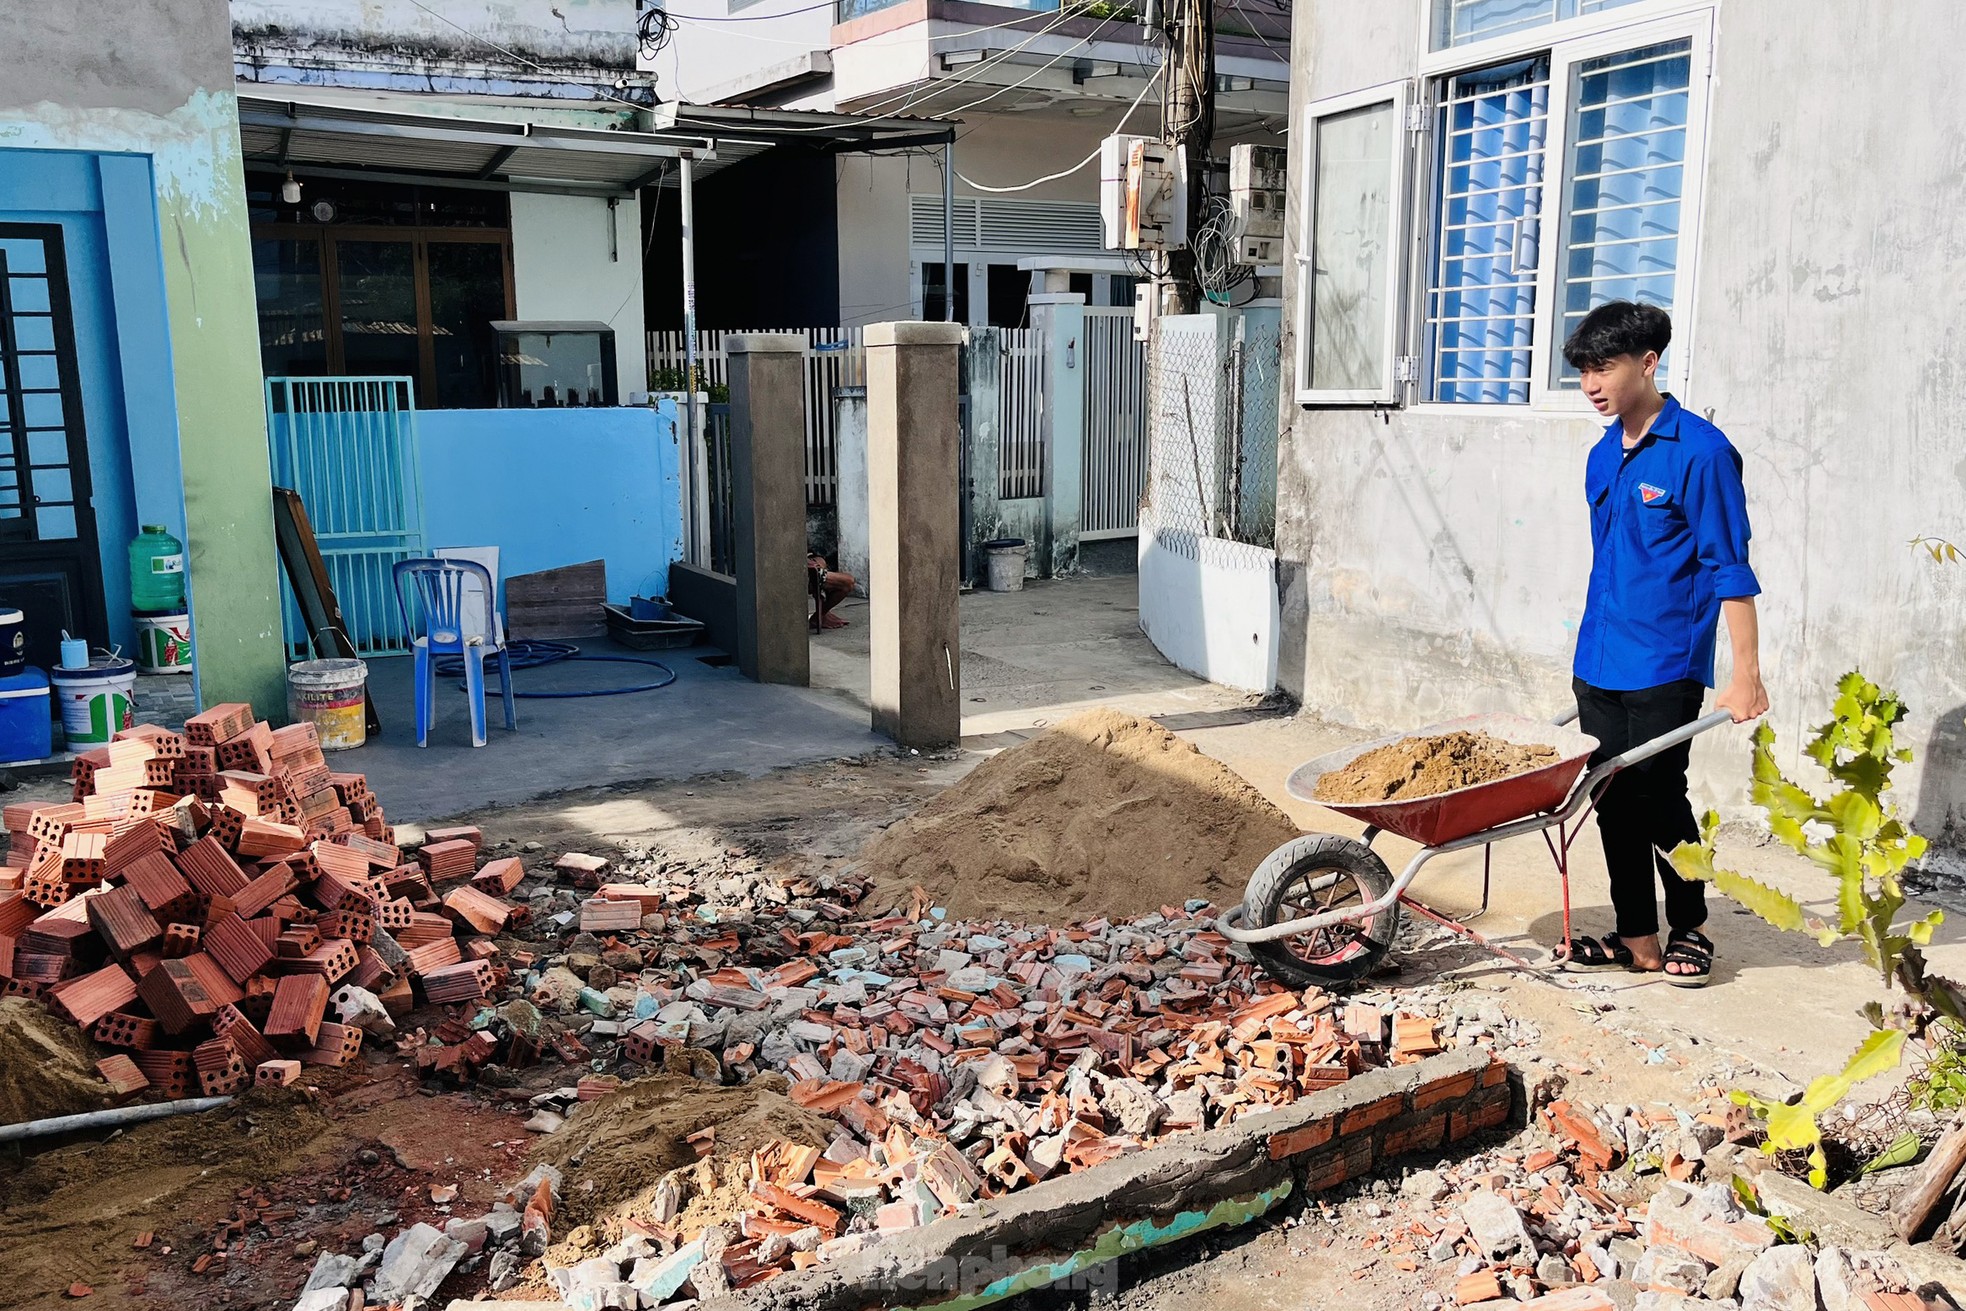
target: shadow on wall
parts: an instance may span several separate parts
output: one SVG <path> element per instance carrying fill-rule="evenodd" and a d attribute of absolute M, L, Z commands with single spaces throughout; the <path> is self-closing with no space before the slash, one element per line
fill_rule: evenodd
<path fill-rule="evenodd" d="M 1957 849 L 1966 848 L 1966 808 L 1959 803 L 1959 789 L 1966 780 L 1966 704 L 1952 707 L 1937 716 L 1930 736 L 1919 756 L 1922 767 L 1916 801 L 1911 816 L 1914 829 L 1936 845 Z"/>

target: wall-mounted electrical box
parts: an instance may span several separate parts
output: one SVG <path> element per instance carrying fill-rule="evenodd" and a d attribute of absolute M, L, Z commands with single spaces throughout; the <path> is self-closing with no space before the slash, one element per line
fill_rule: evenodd
<path fill-rule="evenodd" d="M 1181 247 L 1187 240 L 1187 184 L 1185 147 L 1174 147 L 1149 136 L 1114 135 L 1103 140 L 1101 155 L 1101 215 L 1107 249 L 1151 250 Z"/>
<path fill-rule="evenodd" d="M 1287 182 L 1287 154 L 1285 148 L 1243 144 L 1230 147 L 1230 198 L 1238 236 L 1237 263 L 1259 267 L 1281 264 L 1283 256 L 1284 210 Z"/>

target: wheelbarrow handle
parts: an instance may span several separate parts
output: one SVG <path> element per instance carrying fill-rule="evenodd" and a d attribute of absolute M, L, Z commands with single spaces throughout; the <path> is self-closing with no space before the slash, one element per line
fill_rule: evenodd
<path fill-rule="evenodd" d="M 1616 773 L 1690 741 L 1697 736 L 1719 726 L 1733 722 L 1731 711 L 1722 709 L 1713 711 L 1689 723 L 1660 736 L 1634 746 L 1624 752 L 1601 763 L 1589 772 L 1578 789 L 1578 795 L 1592 796 L 1603 782 Z"/>

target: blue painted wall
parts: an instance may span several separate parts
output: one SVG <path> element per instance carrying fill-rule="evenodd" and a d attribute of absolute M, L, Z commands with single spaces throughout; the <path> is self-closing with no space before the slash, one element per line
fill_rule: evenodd
<path fill-rule="evenodd" d="M 64 235 L 110 640 L 131 652 L 135 636 L 129 613 L 128 545 L 140 522 L 165 523 L 182 540 L 186 533 L 177 421 L 155 199 L 149 158 L 139 155 L 27 150 L 0 150 L 0 221 L 60 224 Z"/>
<path fill-rule="evenodd" d="M 504 578 L 596 559 L 605 559 L 610 601 L 666 591 L 669 567 L 683 554 L 677 414 L 672 401 L 654 408 L 628 407 L 575 410 L 419 410 L 415 416 L 424 505 L 425 541 L 431 546 L 499 546 Z"/>

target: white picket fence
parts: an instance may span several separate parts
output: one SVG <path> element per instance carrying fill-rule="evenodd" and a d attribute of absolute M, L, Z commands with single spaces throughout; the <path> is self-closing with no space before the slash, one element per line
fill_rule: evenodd
<path fill-rule="evenodd" d="M 835 504 L 838 466 L 833 389 L 866 384 L 861 328 L 814 328 L 810 329 L 745 329 L 742 333 L 781 332 L 804 337 L 807 344 L 803 354 L 806 389 L 806 483 L 808 505 Z M 729 375 L 725 338 L 739 333 L 699 329 L 697 344 L 698 391 L 727 386 Z M 647 353 L 650 372 L 671 374 L 679 385 L 687 364 L 685 334 L 679 330 L 648 333 Z"/>

